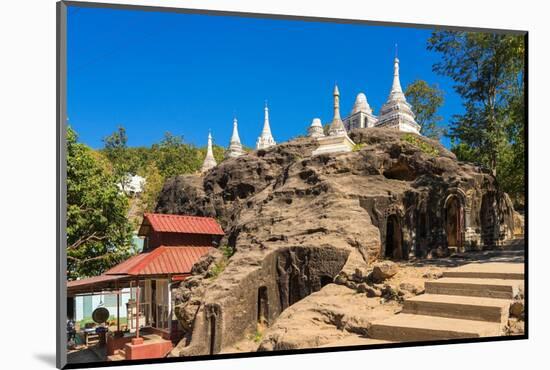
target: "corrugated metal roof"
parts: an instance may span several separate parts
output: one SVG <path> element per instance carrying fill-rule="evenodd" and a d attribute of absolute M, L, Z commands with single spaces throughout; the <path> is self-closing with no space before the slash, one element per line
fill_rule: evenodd
<path fill-rule="evenodd" d="M 160 232 L 186 233 L 195 234 L 225 235 L 224 234 L 223 230 L 215 219 L 210 217 L 204 217 L 181 215 L 160 214 L 150 213 L 144 213 L 144 223 L 147 221 L 155 231 Z"/>
<path fill-rule="evenodd" d="M 208 246 L 160 246 L 150 252 L 139 254 L 127 260 L 107 271 L 105 275 L 130 275 L 134 276 L 153 275 L 180 274 L 190 273 L 192 266 L 204 255 L 215 248 Z"/>
<path fill-rule="evenodd" d="M 93 277 L 76 280 L 71 281 L 67 281 L 67 287 L 69 288 L 73 288 L 90 285 L 91 284 L 95 284 L 108 282 L 115 281 L 123 277 L 114 276 L 98 275 L 100 276 L 95 276 Z"/>
<path fill-rule="evenodd" d="M 128 282 L 125 281 L 127 276 L 122 275 L 102 275 L 98 276 L 71 281 L 67 281 L 67 296 L 74 296 L 80 294 L 95 293 L 107 291 L 111 291 L 116 288 L 121 289 L 128 286 Z"/>

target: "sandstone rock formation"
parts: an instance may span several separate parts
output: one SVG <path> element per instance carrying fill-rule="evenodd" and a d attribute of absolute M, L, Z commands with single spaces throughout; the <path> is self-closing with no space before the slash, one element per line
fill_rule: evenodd
<path fill-rule="evenodd" d="M 453 252 L 484 247 L 496 247 L 512 236 L 514 229 L 514 212 L 509 197 L 500 191 L 495 179 L 489 171 L 467 163 L 458 162 L 454 155 L 438 143 L 417 135 L 376 128 L 354 130 L 349 134 L 357 149 L 349 153 L 310 156 L 317 144 L 313 138 L 302 138 L 224 161 L 203 176 L 180 176 L 167 181 L 160 196 L 156 211 L 164 213 L 189 214 L 217 217 L 227 234 L 222 242 L 235 250 L 222 272 L 214 275 L 207 272 L 221 260 L 220 256 L 210 257 L 210 266 L 199 269 L 174 292 L 177 306 L 176 313 L 187 335 L 171 354 L 177 356 L 217 353 L 257 330 L 258 324 L 271 326 L 282 312 L 306 297 L 311 305 L 317 297 L 311 294 L 332 283 L 367 292 L 371 288 L 361 285 L 372 270 L 372 262 L 380 258 L 401 259 L 427 257 L 433 249 Z M 286 347 L 269 334 L 269 343 L 263 349 Z M 370 296 L 381 294 L 373 291 Z"/>

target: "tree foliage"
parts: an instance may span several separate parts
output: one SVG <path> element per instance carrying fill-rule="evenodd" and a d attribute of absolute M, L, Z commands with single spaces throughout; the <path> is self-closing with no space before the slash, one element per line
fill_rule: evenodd
<path fill-rule="evenodd" d="M 130 172 L 131 162 L 127 148 L 127 136 L 125 128 L 120 125 L 113 134 L 103 138 L 104 146 L 104 153 L 111 163 L 113 167 L 113 173 L 117 182 L 122 187 L 123 191 L 127 185 L 128 179 L 128 173 Z"/>
<path fill-rule="evenodd" d="M 493 171 L 503 188 L 519 203 L 523 197 L 524 189 L 524 143 L 525 139 L 524 74 L 525 45 L 523 36 L 474 32 L 435 31 L 428 42 L 428 49 L 441 53 L 442 60 L 434 65 L 434 71 L 451 78 L 455 81 L 454 89 L 462 97 L 465 110 L 464 114 L 454 116 L 451 123 L 450 135 L 454 143 L 453 150 L 461 160 L 471 160 L 484 165 Z"/>
<path fill-rule="evenodd" d="M 99 275 L 107 269 L 127 258 L 131 252 L 132 227 L 127 218 L 128 202 L 117 186 L 115 177 L 108 161 L 101 153 L 95 152 L 84 144 L 78 142 L 76 132 L 69 126 L 67 134 L 67 274 L 69 279 Z"/>
<path fill-rule="evenodd" d="M 157 167 L 155 162 L 151 162 L 143 171 L 140 175 L 143 176 L 146 180 L 140 200 L 141 208 L 141 212 L 153 212 L 156 206 L 159 194 L 164 184 L 164 178 Z"/>
<path fill-rule="evenodd" d="M 444 99 L 443 91 L 439 89 L 437 85 L 429 85 L 425 80 L 416 80 L 407 86 L 405 93 L 407 99 L 414 109 L 414 112 L 416 116 L 416 121 L 421 127 L 421 134 L 430 138 L 439 139 L 444 133 L 444 129 L 439 126 L 443 118 L 437 114 L 438 109 L 443 105 Z"/>

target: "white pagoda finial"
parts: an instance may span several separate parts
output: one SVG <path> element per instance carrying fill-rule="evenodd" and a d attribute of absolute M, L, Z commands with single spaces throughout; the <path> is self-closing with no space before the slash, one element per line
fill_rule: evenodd
<path fill-rule="evenodd" d="M 233 130 L 232 135 L 230 141 L 229 147 L 225 153 L 225 157 L 228 158 L 233 158 L 238 157 L 244 154 L 244 151 L 241 144 L 240 139 L 238 132 L 238 122 L 236 116 L 233 121 Z"/>
<path fill-rule="evenodd" d="M 266 99 L 264 110 L 264 123 L 262 131 L 260 137 L 258 137 L 256 145 L 256 149 L 264 149 L 276 145 L 275 139 L 274 141 L 270 128 L 269 115 L 269 111 Z"/>
<path fill-rule="evenodd" d="M 233 143 L 238 143 L 240 146 L 240 138 L 238 132 L 238 122 L 236 116 L 233 121 L 233 129 L 232 136 L 230 142 Z"/>
<path fill-rule="evenodd" d="M 264 124 L 262 132 L 262 136 L 267 135 L 271 136 L 271 133 L 269 119 L 269 109 L 267 104 L 267 100 L 265 101 L 264 112 Z"/>
<path fill-rule="evenodd" d="M 402 93 L 402 90 L 400 82 L 399 73 L 399 60 L 396 55 L 394 62 L 394 72 L 392 88 L 391 92 L 394 93 Z"/>
<path fill-rule="evenodd" d="M 212 136 L 210 131 L 209 130 L 208 139 L 207 152 L 203 164 L 201 168 L 201 172 L 205 172 L 211 169 L 217 165 L 217 163 L 214 157 L 212 147 Z"/>
<path fill-rule="evenodd" d="M 347 133 L 343 123 L 340 116 L 339 99 L 339 94 L 340 96 L 339 90 L 337 85 L 335 85 L 333 93 L 334 103 L 333 108 L 334 106 L 334 113 L 333 120 L 330 127 L 329 132 L 329 136 L 347 135 Z"/>

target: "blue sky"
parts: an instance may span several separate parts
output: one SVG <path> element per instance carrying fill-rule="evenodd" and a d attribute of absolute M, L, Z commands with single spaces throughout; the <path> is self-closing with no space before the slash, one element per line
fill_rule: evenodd
<path fill-rule="evenodd" d="M 229 141 L 234 113 L 239 121 L 239 130 L 242 143 L 252 148 L 263 126 L 263 108 L 265 99 L 269 102 L 272 133 L 276 141 L 281 142 L 304 133 L 314 117 L 319 117 L 324 124 L 332 119 L 332 89 L 337 81 L 341 95 L 341 111 L 344 116 L 351 110 L 357 93 L 364 92 L 376 115 L 387 98 L 392 83 L 394 46 L 397 42 L 400 62 L 401 82 L 404 88 L 417 78 L 438 84 L 445 92 L 445 104 L 439 112 L 446 122 L 455 114 L 462 112 L 461 100 L 452 89 L 452 80 L 432 73 L 432 66 L 440 55 L 426 50 L 426 41 L 432 31 L 410 28 L 262 19 L 235 17 L 70 7 L 68 14 L 68 118 L 83 142 L 95 148 L 103 147 L 102 138 L 112 133 L 120 124 L 127 129 L 129 146 L 147 146 L 159 141 L 166 131 L 183 136 L 186 142 L 204 146 L 210 128 L 216 144 L 226 146 Z"/>

